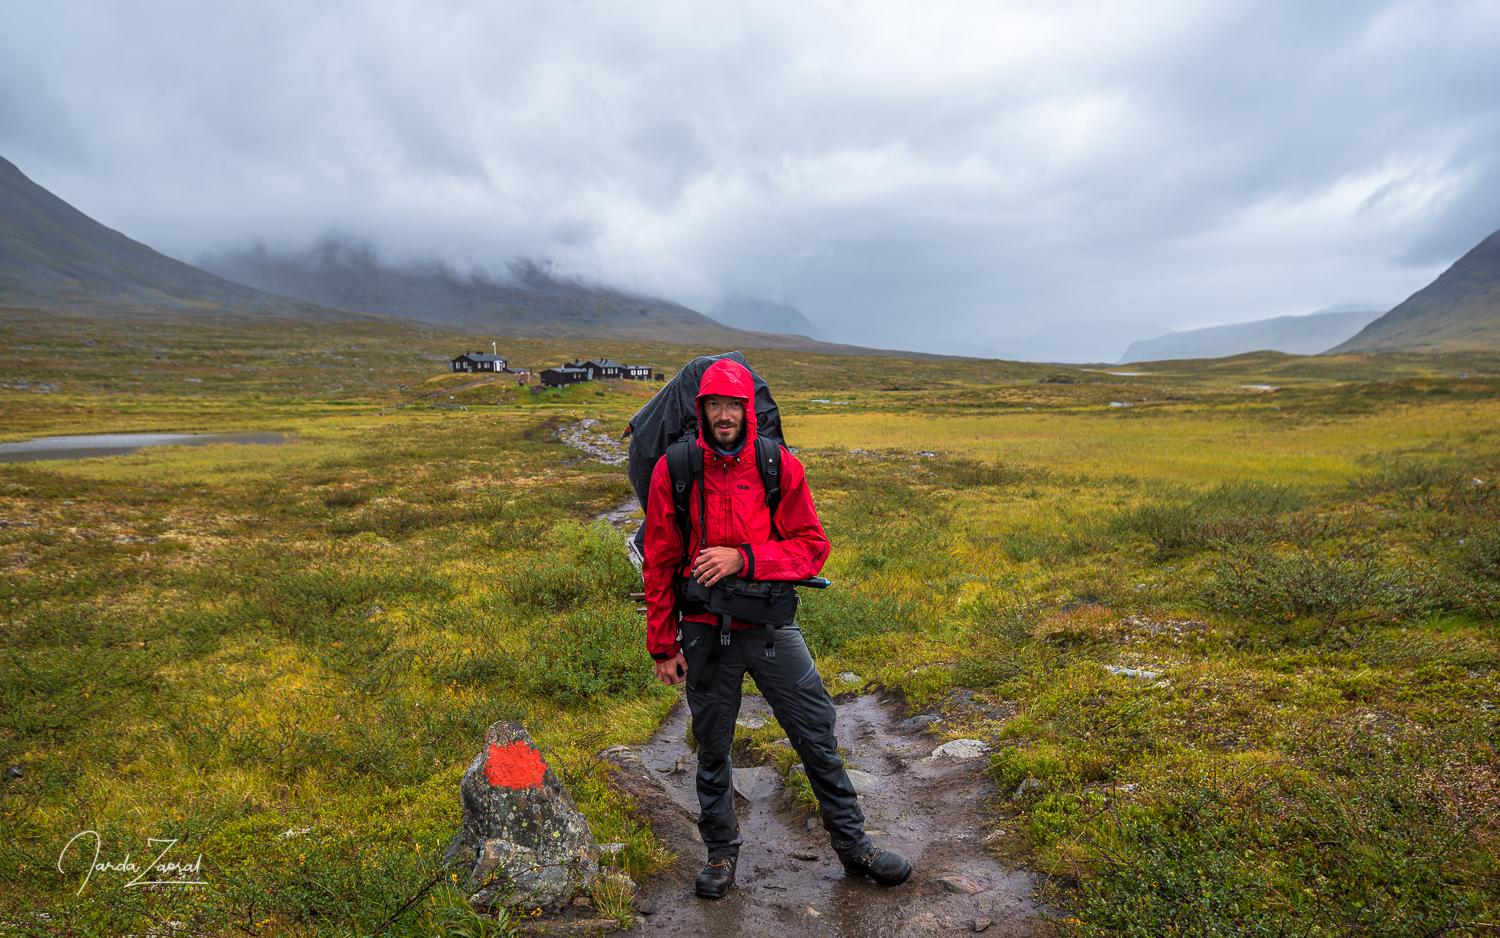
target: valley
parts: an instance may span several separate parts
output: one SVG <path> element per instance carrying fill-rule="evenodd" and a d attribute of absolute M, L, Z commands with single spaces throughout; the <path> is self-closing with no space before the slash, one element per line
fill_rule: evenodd
<path fill-rule="evenodd" d="M 1015 908 L 1046 914 L 1002 919 L 975 902 L 997 933 L 1113 934 L 1128 928 L 1199 932 L 1279 925 L 1288 934 L 1404 935 L 1495 919 L 1500 854 L 1495 733 L 1500 686 L 1494 623 L 1500 604 L 1498 357 L 1490 353 L 1301 357 L 1272 354 L 1152 365 L 1134 374 L 979 360 L 933 361 L 754 349 L 749 361 L 770 381 L 836 550 L 824 572 L 836 587 L 807 599 L 800 622 L 826 685 L 873 727 L 867 746 L 909 716 L 933 716 L 898 745 L 929 750 L 956 738 L 984 742 L 966 822 L 984 861 L 1036 885 Z M 444 362 L 482 337 L 393 322 L 261 323 L 230 328 L 179 319 L 98 320 L 8 309 L 0 323 L 0 439 L 99 432 L 278 433 L 287 446 L 156 447 L 102 459 L 0 464 L 1 763 L 0 922 L 15 934 L 142 934 L 167 922 L 186 934 L 365 935 L 384 923 L 387 935 L 520 926 L 447 920 L 453 890 L 432 882 L 458 817 L 457 781 L 489 722 L 523 719 L 620 867 L 660 899 L 684 846 L 651 826 L 598 754 L 614 745 L 652 747 L 679 694 L 652 681 L 633 600 L 638 580 L 608 520 L 630 493 L 623 473 L 568 445 L 558 433 L 587 419 L 613 437 L 658 384 L 604 381 L 541 393 L 446 372 Z M 168 837 L 189 860 L 201 853 L 204 887 L 155 892 L 57 872 L 59 850 L 83 830 L 98 831 L 112 860 Z M 500 340 L 501 351 L 532 369 L 583 354 L 641 362 L 668 375 L 706 347 L 567 338 Z M 756 907 L 790 934 L 812 927 L 805 908 L 847 923 L 828 934 L 903 934 L 970 926 L 937 895 L 940 861 L 916 885 L 935 917 L 878 923 L 831 907 Z M 807 815 L 772 726 L 743 729 L 743 763 L 775 774 L 775 818 Z"/>

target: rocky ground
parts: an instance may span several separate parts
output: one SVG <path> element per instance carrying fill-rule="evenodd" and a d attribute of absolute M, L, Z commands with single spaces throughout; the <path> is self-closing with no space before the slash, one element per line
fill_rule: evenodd
<path fill-rule="evenodd" d="M 622 465 L 627 461 L 629 450 L 627 444 L 608 433 L 595 429 L 602 424 L 593 418 L 589 418 L 563 426 L 556 431 L 556 436 L 566 444 L 579 450 L 588 456 L 605 465 Z"/>
<path fill-rule="evenodd" d="M 903 718 L 899 702 L 852 694 L 839 705 L 838 734 L 858 788 L 873 842 L 909 858 L 917 872 L 907 884 L 890 890 L 844 874 L 819 823 L 796 809 L 772 767 L 737 768 L 737 805 L 744 840 L 735 887 L 724 901 L 696 899 L 692 883 L 704 860 L 696 829 L 695 757 L 686 745 L 687 711 L 680 703 L 648 743 L 630 750 L 619 746 L 604 756 L 621 768 L 618 782 L 632 794 L 660 837 L 680 854 L 677 867 L 642 887 L 649 915 L 637 917 L 644 933 L 665 936 L 739 935 L 754 936 L 844 936 L 864 938 L 971 933 L 1005 936 L 1032 935 L 1039 907 L 1028 899 L 1035 881 L 1029 873 L 1008 871 L 988 854 L 979 804 L 996 792 L 982 770 L 987 762 L 962 745 L 942 747 L 959 755 L 933 755 L 942 741 L 927 732 L 933 718 Z M 743 721 L 772 716 L 763 698 L 747 694 L 740 714 Z"/>

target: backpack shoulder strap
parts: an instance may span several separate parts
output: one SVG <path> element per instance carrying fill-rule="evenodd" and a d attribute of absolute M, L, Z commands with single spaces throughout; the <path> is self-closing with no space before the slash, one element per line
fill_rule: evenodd
<path fill-rule="evenodd" d="M 689 503 L 693 486 L 702 478 L 704 471 L 703 453 L 696 441 L 689 439 L 670 444 L 665 453 L 671 485 L 675 519 L 679 531 L 685 563 L 691 556 Z"/>
<path fill-rule="evenodd" d="M 781 444 L 773 438 L 759 436 L 755 439 L 757 467 L 764 487 L 767 507 L 773 519 L 781 498 L 780 476 L 781 462 Z"/>

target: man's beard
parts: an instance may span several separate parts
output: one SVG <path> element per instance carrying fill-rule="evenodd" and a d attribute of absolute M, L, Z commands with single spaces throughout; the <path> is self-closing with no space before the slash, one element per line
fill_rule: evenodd
<path fill-rule="evenodd" d="M 722 450 L 729 451 L 735 450 L 743 443 L 745 436 L 745 424 L 741 423 L 735 430 L 734 435 L 728 442 L 722 442 L 719 435 L 719 427 L 711 427 L 712 431 L 711 436 L 712 440 L 716 447 Z"/>

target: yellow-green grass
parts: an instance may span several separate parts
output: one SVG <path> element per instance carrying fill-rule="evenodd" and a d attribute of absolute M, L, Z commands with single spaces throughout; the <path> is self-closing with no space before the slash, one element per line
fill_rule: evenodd
<path fill-rule="evenodd" d="M 1500 399 L 1417 405 L 1394 405 L 1372 414 L 1295 416 L 1248 405 L 1199 414 L 1177 405 L 1138 413 L 1080 411 L 939 417 L 899 412 L 800 415 L 786 420 L 788 434 L 809 446 L 880 450 L 908 454 L 927 451 L 985 461 L 1045 466 L 1059 472 L 1104 476 L 1121 473 L 1148 479 L 1195 485 L 1248 477 L 1301 485 L 1335 484 L 1362 470 L 1370 456 L 1393 451 L 1445 451 L 1452 446 L 1470 452 L 1493 451 L 1500 438 Z"/>
<path fill-rule="evenodd" d="M 911 361 L 751 351 L 750 361 L 773 382 L 835 548 L 826 570 L 836 589 L 808 596 L 800 618 L 825 678 L 850 669 L 948 717 L 944 732 L 989 740 L 1002 796 L 984 806 L 1001 857 L 1052 873 L 1050 894 L 1084 934 L 1214 929 L 1270 916 L 1292 934 L 1413 934 L 1417 915 L 1493 921 L 1497 879 L 1494 714 L 1500 703 L 1493 620 L 1500 608 L 1495 387 L 1479 358 L 1247 356 L 1224 363 L 1174 363 L 1139 378 L 1016 363 Z M 588 525 L 629 494 L 621 470 L 597 466 L 550 438 L 556 425 L 591 416 L 618 432 L 652 386 L 583 386 L 537 395 L 442 372 L 445 358 L 489 341 L 391 325 L 236 329 L 187 325 L 58 324 L 9 319 L 0 383 L 34 382 L 55 364 L 57 390 L 0 389 L 5 437 L 118 430 L 280 430 L 297 441 L 282 447 L 159 448 L 112 459 L 0 466 L 0 624 L 5 640 L 0 761 L 25 769 L 0 790 L 0 919 L 72 934 L 142 933 L 162 918 L 187 922 L 200 933 L 367 934 L 442 871 L 436 856 L 457 825 L 456 783 L 490 720 L 524 719 L 604 841 L 628 843 L 622 863 L 639 878 L 666 859 L 588 756 L 649 735 L 677 693 L 652 686 L 617 535 Z M 103 833 L 107 860 L 166 836 L 205 856 L 211 887 L 144 894 L 104 875 L 77 896 L 78 878 L 53 869 L 66 839 L 87 828 Z M 671 370 L 702 349 L 511 340 L 530 363 L 601 354 Z M 452 890 L 420 898 L 387 934 L 477 928 L 446 917 Z M 204 380 L 145 384 L 158 353 Z M 944 695 L 965 686 L 995 708 L 966 711 Z M 1358 899 L 1386 931 L 1336 916 Z M 1158 682 L 1111 675 L 1105 666 L 1161 671 Z M 231 351 L 248 381 L 211 375 Z M 107 347 L 111 361 L 86 367 L 78 356 Z"/>

